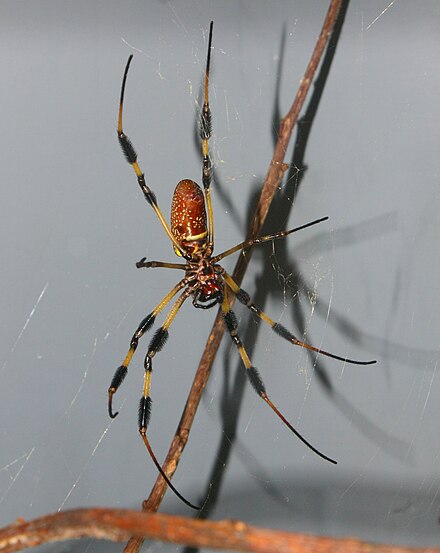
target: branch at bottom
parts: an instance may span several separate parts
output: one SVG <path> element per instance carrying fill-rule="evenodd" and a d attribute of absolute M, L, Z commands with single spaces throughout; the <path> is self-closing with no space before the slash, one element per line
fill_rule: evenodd
<path fill-rule="evenodd" d="M 66 511 L 50 515 L 27 522 L 19 520 L 15 523 L 0 530 L 0 553 L 9 553 L 18 551 L 45 543 L 70 539 L 87 538 L 105 539 L 115 541 L 123 541 L 133 535 L 145 538 L 188 545 L 196 547 L 204 547 L 261 553 L 339 553 L 440 553 L 440 549 L 428 548 L 411 548 L 368 543 L 351 538 L 345 539 L 296 534 L 254 527 L 239 521 L 224 520 L 215 522 L 204 520 L 197 520 L 162 514 L 140 513 L 130 510 L 95 508 Z"/>

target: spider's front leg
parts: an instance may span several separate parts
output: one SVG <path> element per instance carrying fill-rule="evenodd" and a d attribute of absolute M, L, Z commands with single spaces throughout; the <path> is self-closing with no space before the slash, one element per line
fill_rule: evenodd
<path fill-rule="evenodd" d="M 267 403 L 272 410 L 293 433 L 310 449 L 319 456 L 335 465 L 337 462 L 320 451 L 304 438 L 283 415 L 270 399 L 268 395 L 263 381 L 257 369 L 253 366 L 245 348 L 238 335 L 238 323 L 234 312 L 230 309 L 227 297 L 227 288 L 225 287 L 224 299 L 221 306 L 223 314 L 223 318 L 226 328 L 238 350 L 240 356 L 246 370 L 246 374 L 252 386 L 261 399 Z"/>
<path fill-rule="evenodd" d="M 173 305 L 162 326 L 156 332 L 150 342 L 144 363 L 144 379 L 143 394 L 140 401 L 139 408 L 139 431 L 141 436 L 145 436 L 147 429 L 151 412 L 151 398 L 150 393 L 152 369 L 152 359 L 163 347 L 169 335 L 168 330 L 182 305 L 191 293 L 191 287 L 187 287 L 186 289 L 179 297 Z M 184 279 L 179 285 L 185 286 L 188 280 Z"/>
<path fill-rule="evenodd" d="M 358 365 L 368 365 L 375 364 L 377 360 L 364 361 L 360 361 L 337 355 L 334 354 L 320 348 L 317 348 L 297 338 L 285 327 L 279 323 L 276 322 L 254 304 L 251 299 L 249 294 L 244 290 L 238 286 L 231 276 L 224 271 L 223 276 L 229 289 L 236 295 L 237 299 L 251 311 L 257 315 L 261 320 L 271 327 L 271 328 L 275 333 L 291 343 L 317 353 L 342 362 Z"/>
<path fill-rule="evenodd" d="M 169 325 L 166 320 L 163 326 L 158 329 L 150 342 L 144 363 L 144 376 L 143 393 L 139 405 L 139 413 L 138 425 L 141 436 L 146 434 L 151 412 L 151 404 L 152 402 L 150 392 L 151 387 L 152 365 L 152 359 L 163 347 L 169 335 L 168 330 Z M 179 297 L 179 308 L 183 301 Z"/>
<path fill-rule="evenodd" d="M 172 484 L 169 478 L 164 472 L 156 458 L 147 437 L 147 429 L 151 412 L 151 398 L 150 393 L 152 369 L 152 359 L 163 347 L 168 337 L 168 329 L 178 312 L 181 306 L 190 293 L 190 289 L 188 287 L 176 301 L 171 309 L 162 326 L 158 329 L 150 342 L 144 365 L 145 369 L 144 376 L 143 396 L 140 401 L 139 410 L 139 432 L 146 447 L 157 469 L 173 492 L 187 505 L 197 510 L 201 509 L 184 498 Z M 109 414 L 111 418 L 115 418 L 118 413 L 113 413 L 112 406 L 112 399 L 114 394 L 122 383 L 127 373 L 128 366 L 138 345 L 138 341 L 143 335 L 153 324 L 157 316 L 169 302 L 177 293 L 177 292 L 188 284 L 186 277 L 180 281 L 162 300 L 150 314 L 145 317 L 134 334 L 131 341 L 129 350 L 122 364 L 116 371 L 108 391 L 109 395 L 108 406 Z"/>
<path fill-rule="evenodd" d="M 121 385 L 127 374 L 129 364 L 137 348 L 139 340 L 152 326 L 157 316 L 162 310 L 171 300 L 186 284 L 186 280 L 182 279 L 159 303 L 150 314 L 145 317 L 132 337 L 129 350 L 121 366 L 119 366 L 114 375 L 108 390 L 108 410 L 110 418 L 115 418 L 119 412 L 113 413 L 112 404 L 113 396 Z"/>
<path fill-rule="evenodd" d="M 180 494 L 170 481 L 170 477 L 164 472 L 153 451 L 147 436 L 147 430 L 151 413 L 151 406 L 152 402 L 150 393 L 152 372 L 152 359 L 163 347 L 169 335 L 168 330 L 184 301 L 187 299 L 191 292 L 190 288 L 187 288 L 176 301 L 171 309 L 162 326 L 158 329 L 150 342 L 144 364 L 144 377 L 143 394 L 140 401 L 139 410 L 138 426 L 140 435 L 146 447 L 151 458 L 167 484 L 182 501 L 193 509 L 200 510 L 200 507 L 193 504 Z"/>

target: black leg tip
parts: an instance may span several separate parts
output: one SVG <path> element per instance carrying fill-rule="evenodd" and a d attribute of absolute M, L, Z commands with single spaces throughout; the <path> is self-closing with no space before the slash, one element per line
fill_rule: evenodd
<path fill-rule="evenodd" d="M 108 413 L 110 418 L 112 419 L 116 418 L 116 416 L 120 413 L 118 412 L 113 413 L 112 406 L 111 398 L 109 398 L 108 409 Z"/>

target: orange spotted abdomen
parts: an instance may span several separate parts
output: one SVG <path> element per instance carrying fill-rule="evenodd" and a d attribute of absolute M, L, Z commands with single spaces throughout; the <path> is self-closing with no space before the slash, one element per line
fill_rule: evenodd
<path fill-rule="evenodd" d="M 183 249 L 191 255 L 199 250 L 207 243 L 207 221 L 204 196 L 202 191 L 197 183 L 188 179 L 180 181 L 177 185 L 173 195 L 171 211 L 171 232 Z M 178 251 L 175 252 L 180 255 Z"/>

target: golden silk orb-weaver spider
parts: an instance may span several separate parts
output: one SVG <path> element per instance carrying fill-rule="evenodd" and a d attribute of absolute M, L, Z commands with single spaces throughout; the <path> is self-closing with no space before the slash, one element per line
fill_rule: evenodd
<path fill-rule="evenodd" d="M 305 439 L 289 422 L 270 399 L 260 374 L 252 364 L 244 346 L 239 337 L 237 319 L 229 304 L 229 294 L 233 295 L 252 312 L 272 328 L 276 334 L 293 344 L 340 361 L 360 365 L 369 365 L 377 361 L 358 361 L 339 356 L 315 347 L 297 338 L 286 328 L 269 317 L 253 303 L 248 293 L 241 288 L 219 263 L 224 258 L 236 252 L 269 241 L 283 238 L 293 233 L 326 220 L 324 217 L 293 229 L 245 241 L 217 255 L 213 255 L 214 245 L 214 221 L 210 190 L 212 175 L 212 168 L 209 150 L 209 142 L 212 128 L 209 101 L 209 77 L 213 27 L 213 21 L 210 25 L 204 88 L 204 101 L 200 116 L 200 136 L 203 161 L 202 172 L 203 191 L 197 183 L 189 179 L 182 180 L 177 184 L 173 197 L 171 211 L 171 226 L 167 223 L 157 203 L 155 195 L 146 183 L 144 174 L 137 163 L 137 155 L 131 142 L 123 130 L 122 114 L 127 76 L 133 55 L 129 57 L 126 65 L 121 88 L 117 134 L 121 148 L 128 162 L 134 169 L 138 182 L 147 202 L 151 205 L 173 246 L 175 253 L 184 259 L 186 263 L 172 263 L 142 259 L 135 265 L 139 268 L 166 268 L 184 271 L 184 276 L 140 323 L 131 340 L 129 351 L 114 375 L 108 391 L 108 410 L 111 418 L 116 417 L 112 405 L 113 396 L 126 376 L 129 364 L 138 346 L 139 339 L 152 327 L 157 317 L 177 294 L 178 296 L 161 326 L 157 330 L 150 342 L 144 363 L 144 377 L 143 392 L 139 406 L 139 432 L 148 451 L 159 472 L 176 495 L 191 508 L 200 509 L 188 501 L 177 491 L 158 463 L 147 438 L 147 430 L 151 409 L 151 397 L 150 393 L 153 357 L 162 349 L 169 335 L 169 329 L 183 303 L 190 297 L 195 308 L 208 309 L 220 305 L 225 326 L 238 351 L 251 384 L 256 392 L 291 431 L 310 449 L 324 459 L 334 464 L 337 462 L 321 452 Z"/>

